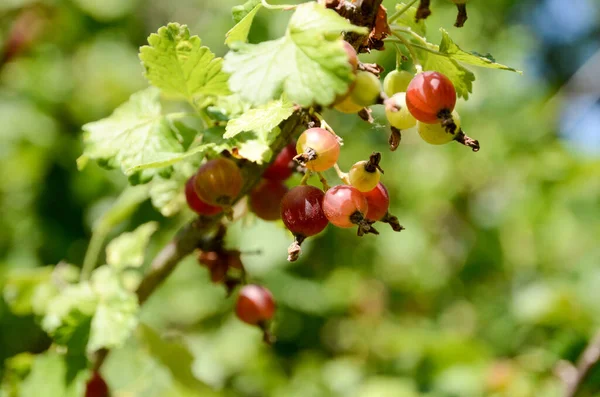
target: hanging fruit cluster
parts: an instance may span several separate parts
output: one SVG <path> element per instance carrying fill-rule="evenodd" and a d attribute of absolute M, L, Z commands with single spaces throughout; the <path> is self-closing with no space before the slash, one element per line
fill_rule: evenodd
<path fill-rule="evenodd" d="M 261 180 L 248 195 L 248 208 L 258 217 L 267 221 L 276 221 L 280 219 L 295 239 L 288 249 L 288 261 L 295 261 L 299 257 L 304 240 L 323 231 L 329 223 L 341 228 L 356 228 L 358 236 L 380 233 L 373 227 L 376 222 L 388 223 L 394 231 L 404 230 L 397 218 L 389 213 L 390 196 L 381 179 L 384 170 L 380 167 L 381 153 L 375 152 L 366 159 L 356 162 L 346 174 L 337 166 L 343 141 L 313 107 L 309 127 L 283 149 L 264 172 Z M 478 142 L 466 136 L 462 130 L 460 117 L 455 108 L 457 97 L 453 84 L 444 74 L 433 71 L 420 71 L 414 75 L 398 68 L 387 74 L 382 84 L 378 75 L 382 69 L 377 65 L 361 64 L 352 45 L 343 42 L 355 79 L 345 94 L 337 97 L 331 107 L 343 113 L 356 114 L 368 121 L 372 120 L 369 105 L 384 104 L 386 117 L 391 127 L 390 148 L 395 151 L 400 140 L 401 131 L 415 127 L 423 140 L 428 143 L 438 145 L 456 141 L 477 151 L 479 146 Z M 198 262 L 209 270 L 212 282 L 224 284 L 230 294 L 239 285 L 244 285 L 237 298 L 236 313 L 240 320 L 263 329 L 265 341 L 270 342 L 269 323 L 275 312 L 275 304 L 271 293 L 263 287 L 247 283 L 240 251 L 224 249 L 223 243 L 226 228 L 222 225 L 212 250 L 198 253 Z M 223 213 L 231 220 L 233 215 L 232 205 L 238 200 L 244 181 L 235 159 L 224 155 L 205 162 L 186 184 L 185 193 L 189 207 L 201 216 L 211 216 Z M 330 187 L 321 172 L 334 168 L 341 183 Z M 290 189 L 285 182 L 296 171 L 304 174 L 300 184 Z M 318 174 L 322 187 L 307 184 L 312 174 Z"/>

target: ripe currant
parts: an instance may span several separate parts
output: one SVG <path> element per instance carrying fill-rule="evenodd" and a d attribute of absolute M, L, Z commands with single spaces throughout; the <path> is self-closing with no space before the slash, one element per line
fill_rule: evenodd
<path fill-rule="evenodd" d="M 235 199 L 239 194 L 242 188 L 243 182 L 241 173 L 235 162 L 226 158 L 221 157 L 207 161 L 204 165 L 201 166 L 195 178 L 194 183 L 195 190 L 201 200 L 211 205 L 216 206 L 228 207 L 232 205 Z"/>
<path fill-rule="evenodd" d="M 324 129 L 320 128 L 310 128 L 302 133 L 298 140 L 296 147 L 298 154 L 295 158 L 298 162 L 306 166 L 309 170 L 318 172 L 327 170 L 337 163 L 340 151 L 340 144 L 336 136 Z"/>
<path fill-rule="evenodd" d="M 270 291 L 264 287 L 253 284 L 245 285 L 240 291 L 236 304 L 236 314 L 239 319 L 244 322 L 251 325 L 262 325 L 273 318 L 276 306 L 272 295 Z"/>
<path fill-rule="evenodd" d="M 276 181 L 283 181 L 289 178 L 293 173 L 295 165 L 294 158 L 297 155 L 295 143 L 290 143 L 279 153 L 273 162 L 265 171 L 263 175 L 263 178 Z"/>
<path fill-rule="evenodd" d="M 392 97 L 395 94 L 401 92 L 405 92 L 410 82 L 414 76 L 410 72 L 403 70 L 393 70 L 387 74 L 383 82 L 384 91 L 388 97 Z"/>
<path fill-rule="evenodd" d="M 215 206 L 210 205 L 201 200 L 198 196 L 195 190 L 195 175 L 188 179 L 185 186 L 185 194 L 187 203 L 189 208 L 200 215 L 204 215 L 208 216 L 215 215 L 223 211 L 222 210 L 221 207 Z"/>
<path fill-rule="evenodd" d="M 109 397 L 109 389 L 107 384 L 98 371 L 94 371 L 91 378 L 87 381 L 86 386 L 85 397 Z"/>
<path fill-rule="evenodd" d="M 298 258 L 300 251 L 300 246 L 306 238 L 317 234 L 323 230 L 327 225 L 328 221 L 323 211 L 323 203 L 324 195 L 323 191 L 313 186 L 307 185 L 301 185 L 293 188 L 284 196 L 281 202 L 281 217 L 285 225 L 295 235 L 295 240 L 290 247 L 288 251 L 289 255 L 287 260 L 294 261 Z"/>
<path fill-rule="evenodd" d="M 401 92 L 395 94 L 386 101 L 386 116 L 391 126 L 397 128 L 398 130 L 402 130 L 414 127 L 416 125 L 417 121 L 409 111 L 406 105 L 406 93 Z"/>
<path fill-rule="evenodd" d="M 260 218 L 267 221 L 272 221 L 280 219 L 281 213 L 281 201 L 289 189 L 280 181 L 275 181 L 263 179 L 253 191 L 249 194 L 249 204 L 252 211 Z"/>
<path fill-rule="evenodd" d="M 455 132 L 456 128 L 451 115 L 456 103 L 456 92 L 453 84 L 446 76 L 438 72 L 427 71 L 417 74 L 410 83 L 407 89 L 406 96 L 406 103 L 409 110 L 416 120 L 426 123 L 432 124 L 442 122 L 442 125 L 452 134 Z"/>
<path fill-rule="evenodd" d="M 364 161 L 360 161 L 354 164 L 350 170 L 348 176 L 351 185 L 362 192 L 367 192 L 373 189 L 379 182 L 382 171 L 381 167 L 379 165 L 381 158 L 381 154 L 377 152 L 372 154 L 369 160 Z"/>
<path fill-rule="evenodd" d="M 350 94 L 352 101 L 357 105 L 364 107 L 372 105 L 376 103 L 381 93 L 381 81 L 372 73 L 362 70 L 357 72 L 354 86 Z"/>
<path fill-rule="evenodd" d="M 390 224 L 393 230 L 398 232 L 405 229 L 400 225 L 397 218 L 389 213 L 389 205 L 390 201 L 389 194 L 385 186 L 380 182 L 374 189 L 368 192 L 364 192 L 363 194 L 368 204 L 368 210 L 366 215 L 366 219 L 371 222 L 379 221 Z"/>
<path fill-rule="evenodd" d="M 371 232 L 371 233 L 378 234 L 367 221 L 365 217 L 368 211 L 368 204 L 366 199 L 358 189 L 348 185 L 339 185 L 331 188 L 327 191 L 323 200 L 323 210 L 328 220 L 336 226 L 343 228 L 350 228 L 357 225 L 359 226 L 358 235 Z"/>

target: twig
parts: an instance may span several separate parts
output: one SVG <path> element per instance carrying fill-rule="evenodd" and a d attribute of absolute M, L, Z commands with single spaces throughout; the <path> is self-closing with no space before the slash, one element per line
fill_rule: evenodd
<path fill-rule="evenodd" d="M 597 365 L 600 360 L 600 330 L 586 347 L 579 360 L 576 370 L 573 374 L 573 376 L 566 377 L 564 380 L 566 384 L 566 389 L 564 397 L 575 397 L 579 391 L 590 371 Z"/>

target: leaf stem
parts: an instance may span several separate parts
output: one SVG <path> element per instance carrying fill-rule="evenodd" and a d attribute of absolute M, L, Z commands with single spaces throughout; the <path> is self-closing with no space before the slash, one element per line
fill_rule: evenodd
<path fill-rule="evenodd" d="M 417 0 L 410 0 L 405 6 L 398 10 L 393 13 L 388 19 L 388 24 L 391 24 L 406 12 Z"/>
<path fill-rule="evenodd" d="M 424 70 L 419 60 L 414 51 L 413 45 L 407 40 L 396 32 L 392 30 L 392 34 L 404 45 L 405 45 L 409 52 L 413 61 L 414 66 L 416 70 L 416 73 L 420 73 Z"/>
<path fill-rule="evenodd" d="M 99 255 L 100 255 L 103 243 L 111 229 L 106 223 L 102 217 L 97 226 L 93 229 L 91 239 L 83 261 L 82 269 L 80 275 L 80 281 L 85 281 L 89 279 L 92 272 L 96 266 Z"/>

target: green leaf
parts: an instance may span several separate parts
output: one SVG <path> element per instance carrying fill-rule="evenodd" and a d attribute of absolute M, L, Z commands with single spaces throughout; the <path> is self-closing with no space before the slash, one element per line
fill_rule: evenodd
<path fill-rule="evenodd" d="M 158 177 L 153 180 L 150 185 L 150 197 L 153 205 L 160 211 L 162 215 L 168 217 L 176 214 L 187 205 L 186 199 L 184 193 L 184 186 L 187 181 L 198 169 L 200 161 L 188 161 L 180 162 L 174 166 L 174 171 L 169 178 Z M 214 147 L 214 144 L 209 144 Z"/>
<path fill-rule="evenodd" d="M 467 52 L 463 50 L 457 45 L 453 41 L 450 37 L 447 31 L 442 28 L 440 28 L 442 35 L 442 39 L 439 47 L 439 51 L 446 54 L 453 59 L 462 62 L 481 67 L 505 70 L 516 72 L 522 75 L 522 71 L 495 62 L 494 58 L 489 54 L 483 56 L 474 52 Z"/>
<path fill-rule="evenodd" d="M 22 382 L 19 397 L 38 397 L 41 395 L 47 396 L 78 397 L 84 395 L 86 378 L 89 376 L 88 371 L 80 371 L 77 375 L 73 382 L 68 382 L 68 369 L 64 357 L 55 352 L 48 352 L 35 357 L 30 375 Z"/>
<path fill-rule="evenodd" d="M 110 117 L 83 126 L 85 147 L 82 157 L 94 159 L 111 168 L 120 167 L 125 174 L 130 176 L 139 171 L 149 164 L 153 166 L 163 166 L 181 155 L 183 148 L 176 135 L 172 130 L 168 118 L 161 114 L 162 109 L 159 100 L 159 91 L 155 88 L 149 88 L 131 96 L 130 100 L 116 109 Z M 155 169 L 141 175 L 140 182 L 147 182 L 157 173 Z"/>
<path fill-rule="evenodd" d="M 3 287 L 3 297 L 12 312 L 21 316 L 28 315 L 33 312 L 33 299 L 36 290 L 40 285 L 48 283 L 51 279 L 53 267 L 48 266 L 31 269 L 18 269 L 9 273 Z"/>
<path fill-rule="evenodd" d="M 109 266 L 101 266 L 92 273 L 91 284 L 98 298 L 98 304 L 91 325 L 90 337 L 87 348 L 89 353 L 103 348 L 117 348 L 123 345 L 138 324 L 138 317 L 139 307 L 137 296 L 123 286 L 118 274 Z"/>
<path fill-rule="evenodd" d="M 237 118 L 230 120 L 226 127 L 225 138 L 232 138 L 242 132 L 248 132 L 252 131 L 264 139 L 269 133 L 283 121 L 290 117 L 294 111 L 294 107 L 293 103 L 283 99 L 273 101 L 254 109 L 248 111 Z"/>
<path fill-rule="evenodd" d="M 253 20 L 258 11 L 261 7 L 261 0 L 248 0 L 245 4 L 233 7 L 232 12 L 234 21 L 236 22 L 236 25 L 226 33 L 226 38 L 225 43 L 229 45 L 234 42 L 239 41 L 246 42 L 248 37 L 249 32 L 253 22 Z"/>
<path fill-rule="evenodd" d="M 443 54 L 437 54 L 417 48 L 415 50 L 421 60 L 424 70 L 433 70 L 444 74 L 451 80 L 456 90 L 458 96 L 467 99 L 472 90 L 472 84 L 475 79 L 475 75 L 455 60 Z"/>
<path fill-rule="evenodd" d="M 136 333 L 139 339 L 145 346 L 149 353 L 162 364 L 167 367 L 176 381 L 185 386 L 194 390 L 205 389 L 208 387 L 196 378 L 192 372 L 194 358 L 186 346 L 178 340 L 165 340 L 158 335 L 153 329 L 141 323 Z"/>
<path fill-rule="evenodd" d="M 183 153 L 174 154 L 172 153 L 163 153 L 155 155 L 154 158 L 142 164 L 132 167 L 127 170 L 128 173 L 132 173 L 159 168 L 161 168 L 173 165 L 188 158 L 193 157 L 203 158 L 208 153 L 215 149 L 213 144 L 202 144 L 190 149 Z"/>
<path fill-rule="evenodd" d="M 127 267 L 139 267 L 143 264 L 144 258 L 144 252 L 149 242 L 151 236 L 158 228 L 157 222 L 149 222 L 140 226 L 131 232 L 126 232 L 111 241 L 106 248 L 106 258 L 107 264 L 111 266 L 116 270 L 121 270 Z"/>
<path fill-rule="evenodd" d="M 289 100 L 306 107 L 314 103 L 325 105 L 331 104 L 337 96 L 346 92 L 354 77 L 351 70 L 340 36 L 341 31 L 348 31 L 366 34 L 368 29 L 353 25 L 334 11 L 326 8 L 314 2 L 309 2 L 298 6 L 290 21 L 285 36 L 277 40 L 253 44 L 236 42 L 225 58 L 224 70 L 231 73 L 230 86 L 233 91 L 239 93 L 243 99 L 255 105 L 259 105 L 280 97 L 285 91 Z"/>
<path fill-rule="evenodd" d="M 424 18 L 417 21 L 416 16 L 417 8 L 410 6 L 400 17 L 394 21 L 394 24 L 405 26 L 409 28 L 420 35 L 424 37 L 426 34 L 426 26 Z M 404 8 L 407 4 L 401 2 L 396 5 L 396 11 Z"/>
<path fill-rule="evenodd" d="M 146 70 L 146 77 L 153 85 L 159 88 L 166 94 L 171 95 L 182 96 L 189 100 L 198 95 L 227 95 L 229 91 L 227 85 L 228 75 L 222 71 L 222 59 L 217 57 L 206 47 L 202 47 L 200 37 L 191 35 L 187 26 L 171 23 L 165 27 L 161 27 L 158 32 L 149 36 L 148 41 L 150 45 L 141 47 L 140 52 L 140 58 Z"/>

